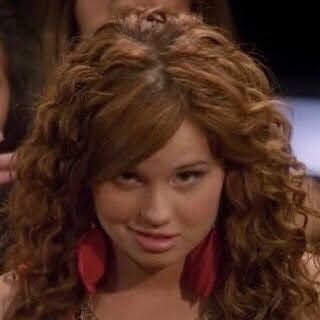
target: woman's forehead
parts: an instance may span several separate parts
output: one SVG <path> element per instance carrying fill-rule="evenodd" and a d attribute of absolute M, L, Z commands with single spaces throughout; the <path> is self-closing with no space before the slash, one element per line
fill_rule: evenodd
<path fill-rule="evenodd" d="M 146 169 L 146 170 L 159 167 L 176 168 L 198 163 L 198 164 L 202 163 L 203 164 L 212 162 L 213 160 L 207 137 L 202 130 L 189 120 L 185 119 L 181 125 L 173 135 L 166 143 L 166 144 L 147 158 L 139 163 L 135 168 L 142 170 Z"/>

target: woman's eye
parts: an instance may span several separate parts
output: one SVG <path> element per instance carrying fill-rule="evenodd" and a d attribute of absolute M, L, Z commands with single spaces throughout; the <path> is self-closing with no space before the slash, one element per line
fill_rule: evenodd
<path fill-rule="evenodd" d="M 188 184 L 196 182 L 203 176 L 204 176 L 205 172 L 203 171 L 187 171 L 179 173 L 178 172 L 177 177 L 178 183 Z"/>
<path fill-rule="evenodd" d="M 124 172 L 117 177 L 116 176 L 116 181 L 122 183 L 130 184 L 134 183 L 139 182 L 139 178 L 136 173 L 130 172 Z"/>

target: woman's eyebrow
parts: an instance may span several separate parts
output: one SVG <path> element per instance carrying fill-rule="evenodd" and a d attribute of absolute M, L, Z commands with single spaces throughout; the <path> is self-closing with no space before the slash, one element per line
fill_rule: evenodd
<path fill-rule="evenodd" d="M 194 161 L 180 165 L 175 168 L 176 170 L 180 170 L 185 169 L 196 166 L 205 165 L 210 165 L 211 162 L 209 161 L 201 160 L 197 160 L 199 161 Z"/>

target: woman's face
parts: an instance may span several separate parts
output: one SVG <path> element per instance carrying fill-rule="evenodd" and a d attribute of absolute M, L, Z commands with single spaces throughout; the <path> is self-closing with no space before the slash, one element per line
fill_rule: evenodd
<path fill-rule="evenodd" d="M 217 216 L 224 177 L 224 171 L 212 155 L 206 137 L 203 132 L 189 121 L 185 120 L 177 131 L 164 147 L 139 164 L 134 168 L 124 172 L 111 181 L 107 181 L 93 186 L 93 195 L 97 216 L 103 228 L 112 240 L 116 255 L 125 256 L 137 264 L 147 269 L 156 269 L 165 267 L 178 262 L 183 262 L 188 253 L 203 240 L 213 226 Z"/>
<path fill-rule="evenodd" d="M 107 0 L 77 0 L 75 4 L 75 16 L 79 26 L 81 33 L 90 33 L 94 31 L 123 10 L 128 8 L 145 7 L 163 7 L 177 11 L 189 11 L 190 7 L 190 0 L 113 0 L 115 1 Z"/>

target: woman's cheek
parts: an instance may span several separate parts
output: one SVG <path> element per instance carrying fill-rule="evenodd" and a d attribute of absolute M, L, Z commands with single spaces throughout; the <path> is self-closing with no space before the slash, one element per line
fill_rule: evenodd
<path fill-rule="evenodd" d="M 219 209 L 222 185 L 215 183 L 209 183 L 198 189 L 194 194 L 186 198 L 182 201 L 183 205 L 182 214 L 186 223 L 192 226 L 200 225 L 213 224 L 217 217 Z"/>
<path fill-rule="evenodd" d="M 96 210 L 98 217 L 110 223 L 125 223 L 133 218 L 137 215 L 139 211 L 138 207 L 139 205 L 138 196 L 134 194 L 129 192 L 125 192 L 118 190 L 114 187 L 110 184 L 104 184 L 95 189 L 94 194 L 95 204 Z"/>

